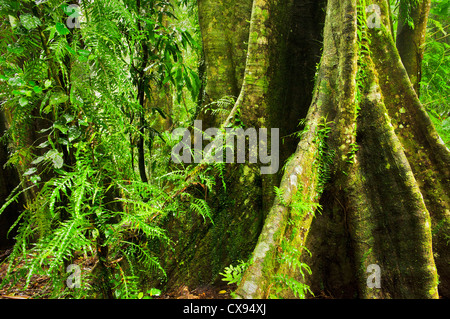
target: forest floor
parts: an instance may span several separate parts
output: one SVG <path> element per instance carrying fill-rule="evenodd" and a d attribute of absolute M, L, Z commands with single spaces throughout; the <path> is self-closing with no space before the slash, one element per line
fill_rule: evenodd
<path fill-rule="evenodd" d="M 31 278 L 29 286 L 25 290 L 25 278 L 21 277 L 16 279 L 16 285 L 9 283 L 0 288 L 0 299 L 48 299 L 51 293 L 51 287 L 49 277 L 44 275 L 43 276 L 33 275 Z M 186 286 L 179 287 L 170 291 L 164 292 L 159 296 L 153 299 L 227 299 L 231 298 L 230 293 L 236 288 L 233 284 L 229 286 L 224 283 L 223 285 L 219 286 L 206 285 L 191 289 Z M 7 273 L 8 263 L 3 261 L 9 254 L 11 250 L 0 250 L 0 284 Z M 85 260 L 84 264 L 91 264 L 96 261 L 91 260 Z M 26 265 L 19 265 L 19 268 L 26 269 Z"/>

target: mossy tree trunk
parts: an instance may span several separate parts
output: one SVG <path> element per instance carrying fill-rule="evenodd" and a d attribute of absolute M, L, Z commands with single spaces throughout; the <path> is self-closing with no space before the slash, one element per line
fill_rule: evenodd
<path fill-rule="evenodd" d="M 402 0 L 400 3 L 399 19 L 396 40 L 396 44 L 403 63 L 417 94 L 419 95 L 421 77 L 422 61 L 425 48 L 425 43 L 426 31 L 428 19 L 428 15 L 430 11 L 431 0 L 423 0 L 419 1 L 407 0 Z"/>
<path fill-rule="evenodd" d="M 334 297 L 387 298 L 434 298 L 439 295 L 448 296 L 449 279 L 448 270 L 449 200 L 445 190 L 449 188 L 449 152 L 438 136 L 415 92 L 394 43 L 387 1 L 345 1 L 329 0 L 327 6 L 322 60 L 317 78 L 314 98 L 306 120 L 307 127 L 294 156 L 287 166 L 281 184 L 282 196 L 276 199 L 268 216 L 251 260 L 251 264 L 237 290 L 238 295 L 245 298 L 258 298 L 271 296 L 278 277 L 283 275 L 309 285 L 315 294 L 327 294 Z M 305 246 L 311 254 L 302 253 L 298 260 L 311 266 L 312 274 L 304 279 L 297 268 L 287 266 L 285 247 L 301 252 Z M 379 288 L 370 288 L 367 282 L 369 265 L 377 265 L 381 271 L 381 282 Z M 368 28 L 367 20 L 373 17 L 365 9 L 372 4 L 377 5 L 381 10 L 379 27 Z M 329 176 L 325 176 L 326 187 L 317 187 L 323 176 L 325 162 L 331 155 L 333 160 Z M 325 144 L 326 152 L 320 152 L 323 126 L 329 126 Z M 319 214 L 314 203 L 320 203 L 323 207 Z M 320 124 L 325 118 L 329 125 Z M 303 207 L 299 214 L 294 208 Z M 284 295 L 293 296 L 288 290 Z M 315 166 L 314 161 L 323 162 Z"/>
<path fill-rule="evenodd" d="M 287 163 L 278 175 L 259 175 L 259 165 L 232 164 L 226 175 L 228 185 L 223 198 L 215 196 L 214 224 L 204 225 L 193 218 L 184 220 L 184 228 L 174 227 L 170 229 L 177 239 L 190 238 L 174 251 L 168 286 L 180 283 L 190 285 L 214 282 L 224 267 L 246 257 L 251 251 L 250 264 L 235 293 L 242 298 L 291 297 L 300 296 L 299 287 L 310 286 L 313 294 L 337 297 L 382 298 L 433 298 L 450 296 L 449 256 L 450 214 L 448 197 L 450 152 L 441 141 L 418 98 L 395 44 L 388 1 L 334 0 L 312 2 L 300 0 L 254 0 L 249 31 L 247 60 L 239 96 L 225 123 L 229 125 L 238 117 L 246 127 L 280 128 L 285 141 L 280 150 L 280 165 Z M 380 288 L 369 288 L 368 281 L 373 264 L 381 271 Z M 202 22 L 203 41 L 208 43 L 208 27 L 213 24 Z M 207 66 L 208 81 L 213 81 L 212 69 Z M 291 135 L 298 129 L 304 129 L 297 139 Z M 288 290 L 286 281 L 297 287 L 297 291 Z M 279 184 L 278 196 L 274 196 L 273 188 Z M 222 61 L 206 58 L 207 64 Z M 307 264 L 312 274 L 303 276 L 307 269 Z"/>
<path fill-rule="evenodd" d="M 198 0 L 199 23 L 202 33 L 202 38 L 207 77 L 204 102 L 205 106 L 226 96 L 238 97 L 242 83 L 245 67 L 251 11 L 252 0 L 237 1 L 227 0 L 212 1 L 210 0 Z M 199 116 L 205 126 L 214 127 L 218 127 L 224 119 L 224 114 L 212 114 L 210 110 L 204 109 Z"/>
<path fill-rule="evenodd" d="M 236 95 L 237 100 L 226 120 L 222 116 L 215 117 L 210 113 L 200 114 L 199 119 L 203 120 L 203 129 L 216 125 L 224 127 L 231 126 L 239 122 L 244 124 L 244 128 L 280 128 L 280 136 L 288 142 L 280 144 L 280 165 L 293 152 L 298 141 L 292 134 L 299 130 L 297 120 L 305 116 L 310 103 L 314 84 L 313 79 L 320 56 L 320 45 L 321 31 L 315 23 L 323 21 L 324 15 L 322 9 L 324 0 L 301 5 L 290 0 L 277 5 L 269 1 L 250 1 L 248 7 L 229 0 L 227 6 L 233 9 L 220 10 L 220 6 L 226 7 L 224 0 L 214 4 L 199 0 L 199 16 L 205 53 L 208 101 L 217 100 L 226 95 Z M 279 184 L 281 174 L 261 175 L 259 164 L 247 163 L 243 164 L 227 164 L 225 168 L 225 190 L 219 178 L 214 194 L 209 194 L 208 201 L 213 210 L 213 223 L 204 223 L 202 217 L 190 216 L 168 221 L 167 226 L 177 244 L 174 252 L 166 252 L 165 265 L 168 272 L 168 288 L 184 284 L 190 286 L 219 282 L 222 277 L 218 274 L 229 264 L 248 259 L 255 245 L 274 197 L 273 187 Z M 228 51 L 219 50 L 224 41 L 223 30 L 228 30 L 228 37 L 233 40 Z M 238 80 L 238 90 L 231 90 L 230 82 L 232 77 Z M 284 108 L 280 111 L 279 104 L 285 104 Z M 231 58 L 235 64 L 226 63 Z M 272 140 L 269 131 L 268 141 Z M 237 10 L 233 15 L 229 11 Z M 296 72 L 291 72 L 294 65 Z M 244 55 L 237 54 L 243 50 Z M 277 19 L 269 19 L 272 15 Z M 242 25 L 250 21 L 248 26 Z"/>
<path fill-rule="evenodd" d="M 234 187 L 227 188 L 226 194 L 218 177 L 214 194 L 210 194 L 208 201 L 214 212 L 213 217 L 214 224 L 195 214 L 168 218 L 166 225 L 176 245 L 174 251 L 163 251 L 163 264 L 168 275 L 167 290 L 182 285 L 193 287 L 202 284 L 207 284 L 220 280 L 219 272 L 232 261 L 247 258 L 254 246 L 261 228 L 263 219 L 258 206 L 262 203 L 258 195 L 261 183 L 256 174 L 256 167 L 233 165 L 225 171 L 226 181 L 232 181 Z M 213 127 L 219 127 L 224 120 L 225 112 L 212 112 L 213 102 L 226 97 L 238 97 L 243 82 L 252 5 L 252 0 L 240 1 L 237 5 L 234 1 L 226 0 L 216 1 L 198 0 L 199 22 L 202 34 L 206 84 L 203 93 L 203 108 L 198 116 L 202 123 L 203 130 Z M 256 196 L 243 196 L 242 187 L 247 187 L 247 193 Z M 202 189 L 197 195 L 203 197 L 204 193 Z M 253 210 L 257 214 L 248 214 Z"/>

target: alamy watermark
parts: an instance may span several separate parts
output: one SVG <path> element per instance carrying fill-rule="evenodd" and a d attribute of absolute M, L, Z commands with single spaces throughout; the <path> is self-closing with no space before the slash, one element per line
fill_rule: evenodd
<path fill-rule="evenodd" d="M 372 264 L 367 267 L 366 273 L 370 273 L 370 274 L 367 279 L 366 284 L 367 282 L 367 287 L 372 289 L 375 288 L 381 288 L 381 267 L 376 264 Z"/>
<path fill-rule="evenodd" d="M 274 128 L 270 129 L 270 145 L 268 142 L 268 128 L 261 128 L 257 130 L 254 128 L 226 128 L 222 130 L 215 128 L 208 128 L 203 133 L 201 120 L 194 121 L 193 140 L 189 129 L 185 128 L 177 128 L 172 133 L 173 139 L 182 136 L 182 140 L 172 148 L 171 158 L 176 163 L 200 163 L 203 161 L 207 163 L 246 163 L 247 157 L 249 163 L 254 163 L 267 164 L 267 166 L 261 166 L 260 170 L 261 174 L 274 174 L 278 172 L 279 166 L 279 128 Z M 212 141 L 203 148 L 203 141 Z M 269 144 L 270 146 L 270 155 L 269 152 Z"/>
<path fill-rule="evenodd" d="M 372 5 L 367 6 L 365 10 L 367 14 L 368 13 L 372 12 L 372 14 L 368 17 L 367 24 L 368 28 L 372 29 L 375 28 L 381 28 L 381 9 L 379 5 L 375 4 L 370 4 Z"/>
<path fill-rule="evenodd" d="M 70 264 L 66 269 L 66 273 L 70 273 L 72 272 L 74 273 L 69 276 L 68 277 L 66 281 L 66 284 L 68 288 L 80 288 L 81 286 L 81 270 L 79 266 L 75 264 Z"/>
<path fill-rule="evenodd" d="M 79 28 L 77 29 L 81 28 L 80 23 L 81 13 L 81 9 L 79 5 L 75 4 L 71 4 L 64 8 L 65 13 L 70 16 L 66 19 L 66 26 L 70 29 Z"/>

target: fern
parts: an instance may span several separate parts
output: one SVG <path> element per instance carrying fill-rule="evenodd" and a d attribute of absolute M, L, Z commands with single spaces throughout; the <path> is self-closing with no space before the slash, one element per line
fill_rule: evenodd
<path fill-rule="evenodd" d="M 285 201 L 284 196 L 284 191 L 280 188 L 276 186 L 274 186 L 274 190 L 276 197 L 281 204 L 285 206 L 288 206 L 288 203 Z"/>
<path fill-rule="evenodd" d="M 218 273 L 223 276 L 222 280 L 228 282 L 228 285 L 233 284 L 237 284 L 238 286 L 242 279 L 242 277 L 245 272 L 249 266 L 249 263 L 244 261 L 240 260 L 236 266 L 231 265 L 225 268 L 223 273 Z"/>
<path fill-rule="evenodd" d="M 205 200 L 197 198 L 194 198 L 190 204 L 190 208 L 195 212 L 200 215 L 205 219 L 203 220 L 209 219 L 214 225 L 214 222 L 212 218 L 211 210 Z"/>
<path fill-rule="evenodd" d="M 132 214 L 126 214 L 122 219 L 121 223 L 116 226 L 116 228 L 127 228 L 131 230 L 137 231 L 141 231 L 150 239 L 158 239 L 162 240 L 167 243 L 170 241 L 166 234 L 164 230 L 159 227 L 155 225 L 150 224 L 149 219 L 147 214 L 136 215 Z"/>
<path fill-rule="evenodd" d="M 308 292 L 313 294 L 308 285 L 304 284 L 293 278 L 289 276 L 282 274 L 278 274 L 274 276 L 275 283 L 278 285 L 275 289 L 275 293 L 270 294 L 271 298 L 277 299 L 281 292 L 287 288 L 293 293 L 296 298 L 305 299 Z"/>
<path fill-rule="evenodd" d="M 173 171 L 164 147 L 154 150 L 148 132 L 159 132 L 154 126 L 165 112 L 147 112 L 147 109 L 160 110 L 157 106 L 147 107 L 153 93 L 163 92 L 163 86 L 169 86 L 179 99 L 186 90 L 198 96 L 199 78 L 186 63 L 180 48 L 188 49 L 196 43 L 189 33 L 171 25 L 173 5 L 164 1 L 141 2 L 141 11 L 132 0 L 81 2 L 85 18 L 80 29 L 67 30 L 62 23 L 67 17 L 64 8 L 67 4 L 58 0 L 35 2 L 17 1 L 18 6 L 0 0 L 1 33 L 0 88 L 3 109 L 12 114 L 7 135 L 14 155 L 9 161 L 25 171 L 23 191 L 17 188 L 0 209 L 0 213 L 25 191 L 30 200 L 17 222 L 18 233 L 3 283 L 15 276 L 24 276 L 27 285 L 31 284 L 35 274 L 48 276 L 53 287 L 52 296 L 66 296 L 71 293 L 63 284 L 65 265 L 82 253 L 97 260 L 98 264 L 111 272 L 111 279 L 119 280 L 115 286 L 97 271 L 84 275 L 92 281 L 86 283 L 86 287 L 95 286 L 96 280 L 105 281 L 111 290 L 124 291 L 123 297 L 136 296 L 142 274 L 136 269 L 146 269 L 146 274 L 166 275 L 149 243 L 158 241 L 168 246 L 172 244 L 165 231 L 158 223 L 173 211 L 198 214 L 212 221 L 212 212 L 206 201 L 195 197 L 186 191 L 191 185 L 185 180 L 186 171 Z M 159 164 L 148 184 L 136 180 L 134 157 L 136 138 L 142 136 L 147 144 L 144 160 Z M 194 182 L 202 185 L 206 193 L 212 190 L 216 182 L 211 171 L 199 173 Z M 48 127 L 37 132 L 40 138 L 29 145 L 29 129 L 35 125 L 37 120 L 48 123 Z M 137 94 L 143 82 L 146 105 L 139 104 Z M 133 115 L 143 112 L 145 135 Z M 142 61 L 144 43 L 148 46 L 149 54 L 147 66 Z M 223 165 L 211 167 L 219 172 L 224 186 Z M 180 204 L 177 195 L 186 195 L 188 202 Z M 128 268 L 117 262 L 123 256 Z M 161 132 L 160 137 L 166 137 L 166 132 Z M 86 291 L 85 296 L 93 291 Z"/>
<path fill-rule="evenodd" d="M 166 277 L 167 275 L 165 271 L 162 267 L 159 261 L 155 256 L 151 255 L 150 251 L 141 246 L 129 241 L 123 241 L 127 244 L 133 249 L 124 251 L 128 255 L 134 256 L 141 267 L 145 269 L 150 271 L 159 273 Z"/>

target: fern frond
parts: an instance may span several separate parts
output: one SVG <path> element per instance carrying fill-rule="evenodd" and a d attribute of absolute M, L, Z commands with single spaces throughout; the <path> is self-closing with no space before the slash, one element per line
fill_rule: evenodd
<path fill-rule="evenodd" d="M 208 219 L 214 224 L 212 217 L 211 209 L 205 200 L 198 198 L 194 198 L 190 204 L 190 208 L 195 212 L 203 217 L 205 221 Z"/>
<path fill-rule="evenodd" d="M 161 273 L 165 278 L 167 275 L 165 271 L 156 257 L 151 255 L 149 251 L 143 247 L 132 242 L 126 241 L 122 241 L 125 243 L 130 246 L 131 250 L 126 252 L 128 254 L 134 254 L 137 258 L 139 262 L 140 265 L 152 271 L 153 272 L 157 272 Z"/>

